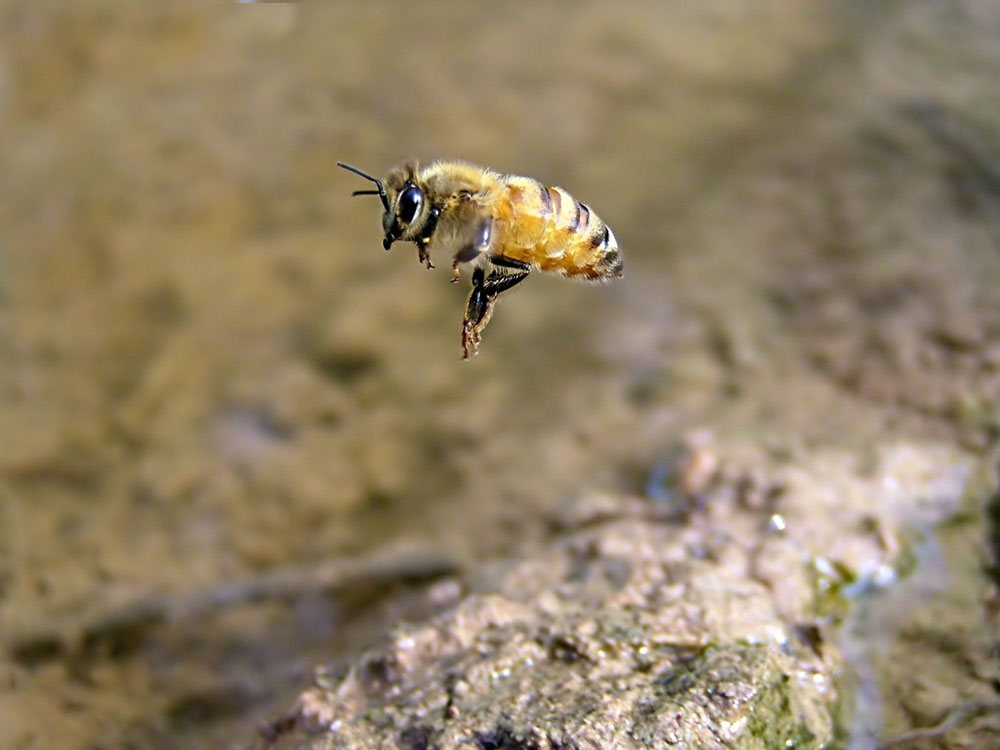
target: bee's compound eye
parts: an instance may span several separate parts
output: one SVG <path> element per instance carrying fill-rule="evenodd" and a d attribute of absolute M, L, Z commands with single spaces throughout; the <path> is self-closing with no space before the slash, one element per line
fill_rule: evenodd
<path fill-rule="evenodd" d="M 396 216 L 397 220 L 404 224 L 409 224 L 416 218 L 420 211 L 423 201 L 423 195 L 420 189 L 413 185 L 411 185 L 403 190 L 399 197 L 397 205 Z"/>

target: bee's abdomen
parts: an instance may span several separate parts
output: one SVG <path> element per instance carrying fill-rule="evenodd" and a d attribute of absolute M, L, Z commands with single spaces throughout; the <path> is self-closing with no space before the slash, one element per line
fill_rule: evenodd
<path fill-rule="evenodd" d="M 542 200 L 551 206 L 551 231 L 547 233 L 547 242 L 542 254 L 553 258 L 555 267 L 551 269 L 542 266 L 544 270 L 552 270 L 570 275 L 594 279 L 614 278 L 622 275 L 622 260 L 616 239 L 612 231 L 590 207 L 576 199 L 566 191 L 557 187 L 543 187 L 539 185 Z"/>
<path fill-rule="evenodd" d="M 512 180 L 509 186 L 514 218 L 513 244 L 521 250 L 519 259 L 536 266 L 541 270 L 598 280 L 622 276 L 622 257 L 614 234 L 594 211 L 561 188 L 544 186 L 534 180 L 518 178 L 517 184 Z"/>

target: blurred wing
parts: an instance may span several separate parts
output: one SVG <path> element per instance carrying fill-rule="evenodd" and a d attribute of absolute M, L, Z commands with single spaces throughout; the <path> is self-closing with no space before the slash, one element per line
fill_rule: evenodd
<path fill-rule="evenodd" d="M 481 256 L 485 258 L 495 248 L 498 238 L 497 225 L 490 210 L 473 200 L 465 200 L 460 203 L 443 209 L 432 242 L 433 249 L 452 254 L 455 264 L 472 262 Z"/>

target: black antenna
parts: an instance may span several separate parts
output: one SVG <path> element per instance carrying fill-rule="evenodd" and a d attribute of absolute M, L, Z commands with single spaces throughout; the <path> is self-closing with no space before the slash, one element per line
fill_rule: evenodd
<path fill-rule="evenodd" d="M 386 212 L 390 212 L 390 206 L 382 181 L 353 166 L 338 161 L 337 165 L 375 183 L 377 190 L 362 190 L 354 191 L 351 195 L 379 195 Z"/>

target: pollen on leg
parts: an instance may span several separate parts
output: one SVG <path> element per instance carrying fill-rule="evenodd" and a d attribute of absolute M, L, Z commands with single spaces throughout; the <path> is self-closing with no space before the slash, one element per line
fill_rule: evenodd
<path fill-rule="evenodd" d="M 481 340 L 479 328 L 467 319 L 463 324 L 462 338 L 463 354 L 463 359 L 467 360 L 478 354 L 478 347 Z"/>

